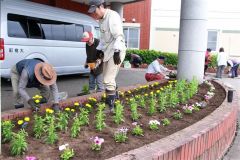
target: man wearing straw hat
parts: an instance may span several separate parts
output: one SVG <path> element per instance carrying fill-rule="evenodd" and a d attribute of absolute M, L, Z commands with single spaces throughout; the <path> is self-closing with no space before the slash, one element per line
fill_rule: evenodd
<path fill-rule="evenodd" d="M 19 61 L 17 64 L 12 67 L 11 72 L 11 80 L 13 89 L 14 99 L 14 105 L 16 109 L 24 107 L 23 100 L 27 101 L 33 110 L 39 110 L 36 107 L 34 100 L 30 97 L 26 91 L 26 88 L 38 88 L 43 98 L 41 99 L 40 103 L 45 103 L 49 100 L 50 96 L 50 89 L 52 93 L 54 100 L 53 108 L 55 111 L 59 111 L 58 86 L 57 88 L 56 82 L 57 76 L 55 71 L 51 65 L 49 64 L 36 59 L 26 59 Z"/>
<path fill-rule="evenodd" d="M 118 13 L 112 10 L 107 8 L 105 3 L 104 0 L 90 0 L 89 5 L 90 6 L 88 12 L 92 14 L 99 20 L 100 32 L 100 40 L 99 44 L 97 48 L 98 52 L 103 52 L 104 54 L 103 63 L 104 61 L 103 68 L 103 77 L 106 90 L 106 103 L 109 107 L 111 113 L 114 109 L 114 104 L 117 93 L 116 90 L 116 80 L 115 80 L 119 70 L 120 66 L 124 59 L 126 54 L 125 38 L 124 38 L 122 21 L 121 18 Z"/>

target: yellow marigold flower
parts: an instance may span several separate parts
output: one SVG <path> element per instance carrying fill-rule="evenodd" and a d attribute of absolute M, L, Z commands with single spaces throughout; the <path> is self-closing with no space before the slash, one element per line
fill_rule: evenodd
<path fill-rule="evenodd" d="M 150 92 L 151 95 L 153 95 L 153 92 Z"/>
<path fill-rule="evenodd" d="M 74 106 L 79 106 L 79 104 L 80 103 L 76 102 L 75 101 Z"/>
<path fill-rule="evenodd" d="M 128 101 L 128 98 L 125 99 Z"/>
<path fill-rule="evenodd" d="M 148 94 L 143 94 L 146 96 L 148 96 Z"/>
<path fill-rule="evenodd" d="M 36 104 L 40 103 L 40 101 L 41 100 L 37 99 L 35 101 Z"/>
<path fill-rule="evenodd" d="M 75 112 L 75 109 L 71 109 L 71 112 Z"/>
<path fill-rule="evenodd" d="M 120 100 L 116 100 L 115 103 L 116 104 L 120 103 Z"/>
<path fill-rule="evenodd" d="M 24 121 L 22 120 L 18 120 L 18 125 L 22 125 Z"/>
<path fill-rule="evenodd" d="M 98 101 L 94 98 L 90 99 L 95 102 Z"/>
<path fill-rule="evenodd" d="M 50 109 L 48 108 L 47 107 L 45 111 L 48 113 Z"/>
<path fill-rule="evenodd" d="M 176 83 L 177 81 L 178 80 L 173 81 Z"/>
<path fill-rule="evenodd" d="M 157 90 L 156 93 L 160 93 L 160 90 Z"/>
<path fill-rule="evenodd" d="M 48 113 L 52 114 L 53 112 L 54 114 L 54 110 L 50 109 Z"/>
<path fill-rule="evenodd" d="M 160 90 L 165 90 L 162 88 L 160 88 Z"/>
<path fill-rule="evenodd" d="M 106 98 L 106 94 L 104 92 L 103 97 L 104 98 Z"/>
<path fill-rule="evenodd" d="M 151 85 L 151 87 L 154 87 L 154 85 Z"/>
<path fill-rule="evenodd" d="M 92 107 L 88 102 L 85 106 L 89 108 L 91 108 Z"/>
<path fill-rule="evenodd" d="M 129 94 L 131 94 L 131 91 L 128 91 Z"/>
<path fill-rule="evenodd" d="M 25 116 L 24 121 L 29 122 L 30 120 L 30 118 L 29 117 L 26 117 Z"/>
<path fill-rule="evenodd" d="M 36 99 L 40 97 L 39 95 L 35 95 L 35 97 Z"/>
<path fill-rule="evenodd" d="M 42 99 L 44 97 L 40 96 L 39 95 L 39 99 Z"/>
<path fill-rule="evenodd" d="M 70 111 L 70 108 L 68 107 L 64 109 L 66 110 L 64 111 Z"/>

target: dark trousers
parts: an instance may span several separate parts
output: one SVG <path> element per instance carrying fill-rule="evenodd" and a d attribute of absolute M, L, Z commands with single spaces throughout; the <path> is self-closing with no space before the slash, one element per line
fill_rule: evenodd
<path fill-rule="evenodd" d="M 235 66 L 231 68 L 231 75 L 232 73 L 231 77 L 234 78 L 234 77 L 238 77 L 238 72 L 237 74 L 239 65 L 240 64 L 236 65 Z"/>

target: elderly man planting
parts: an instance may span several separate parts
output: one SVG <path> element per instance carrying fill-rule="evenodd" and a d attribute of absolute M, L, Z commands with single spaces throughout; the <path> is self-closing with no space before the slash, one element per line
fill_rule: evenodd
<path fill-rule="evenodd" d="M 109 107 L 111 112 L 113 111 L 114 107 L 114 103 L 116 96 L 116 82 L 115 80 L 119 70 L 120 66 L 123 61 L 125 57 L 126 51 L 125 41 L 123 31 L 122 21 L 121 18 L 118 13 L 112 10 L 106 8 L 106 4 L 105 4 L 104 0 L 90 0 L 89 4 L 90 6 L 89 11 L 87 12 L 94 14 L 95 17 L 99 20 L 100 32 L 100 42 L 97 48 L 98 52 L 103 52 L 104 54 L 103 63 L 104 61 L 103 67 L 103 71 L 104 83 L 106 87 L 106 92 L 107 96 L 106 99 L 106 103 Z"/>
<path fill-rule="evenodd" d="M 40 103 L 46 103 L 48 100 L 50 96 L 50 89 L 52 93 L 54 100 L 53 108 L 55 111 L 59 111 L 59 107 L 58 90 L 56 83 L 57 76 L 55 71 L 51 65 L 47 63 L 43 63 L 42 61 L 35 59 L 26 59 L 19 61 L 17 64 L 12 67 L 11 72 L 11 80 L 13 89 L 14 99 L 15 97 L 14 105 L 16 109 L 24 107 L 24 105 L 22 99 L 26 100 L 33 110 L 39 110 L 37 109 L 34 100 L 30 97 L 26 91 L 26 88 L 37 88 L 41 91 L 40 92 L 43 97 Z"/>

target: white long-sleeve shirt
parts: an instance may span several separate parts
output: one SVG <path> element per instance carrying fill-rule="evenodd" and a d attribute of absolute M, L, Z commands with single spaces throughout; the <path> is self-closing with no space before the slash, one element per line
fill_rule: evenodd
<path fill-rule="evenodd" d="M 219 52 L 217 55 L 217 65 L 220 66 L 222 65 L 227 66 L 227 57 L 228 57 L 226 53 L 224 52 Z"/>
<path fill-rule="evenodd" d="M 123 32 L 123 28 L 122 21 L 118 13 L 112 10 L 108 9 L 106 9 L 106 11 L 102 19 L 99 20 L 100 32 L 100 42 L 97 48 L 98 50 L 102 50 L 104 53 L 104 57 L 103 62 L 105 62 L 109 60 L 113 55 L 115 50 L 120 50 L 120 57 L 125 56 L 126 47 L 125 44 L 125 40 Z"/>
<path fill-rule="evenodd" d="M 164 75 L 166 75 L 166 74 L 169 70 L 162 65 L 160 64 L 159 63 L 157 60 L 155 60 L 148 66 L 147 73 L 152 73 L 157 74 L 155 73 L 160 73 Z"/>

